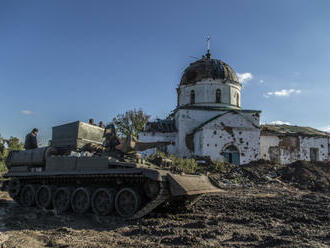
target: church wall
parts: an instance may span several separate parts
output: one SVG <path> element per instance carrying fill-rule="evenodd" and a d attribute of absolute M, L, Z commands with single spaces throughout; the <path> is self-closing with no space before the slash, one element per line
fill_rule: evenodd
<path fill-rule="evenodd" d="M 330 161 L 330 136 L 328 139 L 328 161 Z"/>
<path fill-rule="evenodd" d="M 319 161 L 323 161 L 328 160 L 328 154 L 329 150 L 328 145 L 328 138 L 316 137 L 299 137 L 300 139 L 300 154 L 301 154 L 300 158 L 303 160 L 311 161 L 310 152 L 310 148 L 314 148 L 318 149 L 318 159 Z"/>
<path fill-rule="evenodd" d="M 140 133 L 139 134 L 139 141 L 144 142 L 149 142 L 166 141 L 170 141 L 175 142 L 177 133 L 169 133 L 153 132 L 155 133 L 149 132 L 142 132 Z M 157 149 L 155 148 L 151 149 L 149 149 L 142 152 L 138 152 L 144 156 L 149 156 L 154 153 L 155 153 Z M 174 154 L 176 149 L 175 145 L 168 145 L 166 149 L 169 154 Z"/>
<path fill-rule="evenodd" d="M 260 138 L 260 129 L 255 127 L 249 122 L 244 119 L 241 115 L 231 113 L 220 117 L 208 124 L 195 134 L 195 148 L 202 147 L 195 150 L 197 155 L 204 156 L 210 156 L 212 160 L 221 159 L 219 160 L 224 160 L 223 153 L 226 147 L 233 145 L 238 148 L 240 155 L 240 164 L 244 164 L 254 160 L 259 159 L 260 149 L 259 136 Z"/>
<path fill-rule="evenodd" d="M 259 126 L 260 124 L 260 113 L 258 112 L 244 112 L 244 110 L 241 111 L 243 112 L 241 112 L 244 117 L 252 122 L 254 125 Z"/>
<path fill-rule="evenodd" d="M 260 136 L 261 158 L 266 160 L 270 160 L 282 164 L 288 164 L 298 160 L 311 161 L 311 148 L 317 149 L 317 157 L 318 161 L 323 161 L 327 160 L 329 155 L 328 138 L 320 137 L 314 137 L 292 136 L 277 136 L 275 135 L 271 136 L 265 135 Z"/>
<path fill-rule="evenodd" d="M 238 92 L 240 95 L 240 87 L 234 84 L 231 84 L 227 82 L 223 84 L 222 80 L 206 79 L 201 81 L 197 84 L 187 85 L 180 86 L 179 102 L 180 106 L 190 104 L 191 95 L 191 91 L 194 90 L 195 94 L 195 104 L 198 105 L 217 106 L 230 107 L 231 104 L 234 109 L 236 105 L 236 100 L 234 100 L 234 92 Z M 217 88 L 221 90 L 221 103 L 216 103 L 216 92 Z"/>
<path fill-rule="evenodd" d="M 200 132 L 196 132 L 194 136 L 194 154 L 198 156 L 203 156 L 203 144 L 204 140 L 203 133 L 199 131 Z"/>
<path fill-rule="evenodd" d="M 260 138 L 260 145 L 261 159 L 268 160 L 274 160 L 274 156 L 278 156 L 277 160 L 281 159 L 279 157 L 279 153 L 278 151 L 276 155 L 276 149 L 279 151 L 277 148 L 278 148 L 279 142 L 279 137 L 275 136 L 265 136 L 261 135 Z M 273 156 L 273 159 L 271 159 L 271 156 Z M 272 147 L 274 148 L 269 148 Z"/>
<path fill-rule="evenodd" d="M 198 126 L 208 120 L 224 112 L 225 111 L 217 111 L 197 110 L 193 110 L 181 109 L 177 111 L 175 117 L 177 130 L 179 130 L 176 139 L 176 155 L 185 157 L 189 157 L 193 155 L 193 152 L 187 148 L 186 143 L 186 135 L 191 133 Z"/>

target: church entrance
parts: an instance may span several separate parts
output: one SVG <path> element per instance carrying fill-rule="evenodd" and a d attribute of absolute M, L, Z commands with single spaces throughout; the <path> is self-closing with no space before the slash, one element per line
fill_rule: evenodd
<path fill-rule="evenodd" d="M 235 146 L 231 145 L 224 150 L 224 155 L 225 161 L 236 165 L 240 165 L 240 155 L 239 151 Z"/>

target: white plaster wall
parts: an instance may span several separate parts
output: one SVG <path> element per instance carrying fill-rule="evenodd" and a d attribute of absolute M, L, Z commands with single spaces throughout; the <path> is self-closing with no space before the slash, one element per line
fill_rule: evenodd
<path fill-rule="evenodd" d="M 299 137 L 300 139 L 300 159 L 310 161 L 310 148 L 318 148 L 319 152 L 318 156 L 319 160 L 320 161 L 324 161 L 328 159 L 329 148 L 328 147 L 328 138 L 326 137 Z"/>
<path fill-rule="evenodd" d="M 201 130 L 196 133 L 194 141 L 196 150 L 195 149 L 196 155 L 205 156 L 210 156 L 212 160 L 220 159 L 224 160 L 222 153 L 225 147 L 232 145 L 236 146 L 240 153 L 240 163 L 244 164 L 254 160 L 258 160 L 260 157 L 260 129 L 252 125 L 252 123 L 248 121 L 238 114 L 228 113 L 212 121 L 206 125 Z"/>
<path fill-rule="evenodd" d="M 254 125 L 255 125 L 259 126 L 260 124 L 260 113 L 256 111 L 257 112 L 248 111 L 250 112 L 244 112 L 244 110 L 242 110 L 242 113 L 246 119 L 247 119 L 254 123 Z"/>
<path fill-rule="evenodd" d="M 190 133 L 197 127 L 201 124 L 220 114 L 227 112 L 225 111 L 216 111 L 198 110 L 194 110 L 180 109 L 176 112 L 175 117 L 176 125 L 178 132 L 176 139 L 176 151 L 175 153 L 179 156 L 189 157 L 194 154 L 186 147 L 186 143 L 185 141 L 186 135 Z"/>
<path fill-rule="evenodd" d="M 219 80 L 206 79 L 191 85 L 180 85 L 179 104 L 181 106 L 190 104 L 190 99 L 191 91 L 194 90 L 195 92 L 195 105 L 219 106 L 228 107 L 232 108 L 237 109 L 236 105 L 236 101 L 234 98 L 234 93 L 238 92 L 240 96 L 241 87 L 235 84 L 232 84 L 228 82 L 224 83 L 223 84 L 223 80 L 217 79 Z M 216 92 L 217 88 L 221 90 L 221 103 L 216 103 Z"/>
<path fill-rule="evenodd" d="M 328 139 L 328 161 L 330 161 L 330 136 Z"/>
<path fill-rule="evenodd" d="M 319 148 L 319 161 L 324 161 L 328 159 L 329 155 L 329 143 L 328 138 L 318 137 L 305 137 L 299 136 L 301 137 L 291 137 L 291 139 L 299 139 L 299 149 L 292 149 L 286 148 L 282 146 L 280 148 L 280 164 L 288 164 L 300 160 L 310 161 L 310 148 Z M 280 138 L 276 136 L 260 136 L 260 144 L 261 158 L 266 160 L 270 160 L 269 153 L 269 147 L 278 147 L 280 144 Z"/>
<path fill-rule="evenodd" d="M 276 136 L 260 136 L 260 145 L 261 159 L 268 160 L 270 160 L 269 151 L 269 147 L 278 147 L 279 143 L 279 138 Z"/>
<path fill-rule="evenodd" d="M 170 133 L 152 132 L 142 132 L 140 133 L 139 134 L 139 141 L 144 142 L 149 142 L 168 141 L 175 142 L 177 133 L 175 132 Z M 152 148 L 141 152 L 138 152 L 144 156 L 149 156 L 154 153 L 155 153 L 157 149 L 156 148 Z M 168 145 L 167 147 L 168 153 L 173 154 L 174 154 L 176 149 L 175 145 Z"/>

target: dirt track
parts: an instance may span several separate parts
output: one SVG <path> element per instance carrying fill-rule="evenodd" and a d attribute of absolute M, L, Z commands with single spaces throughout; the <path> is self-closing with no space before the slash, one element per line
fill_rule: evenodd
<path fill-rule="evenodd" d="M 307 191 L 302 191 L 280 185 L 265 185 L 247 189 L 233 189 L 224 194 L 213 195 L 204 197 L 194 206 L 184 213 L 171 214 L 155 213 L 142 220 L 132 221 L 123 221 L 114 217 L 98 218 L 90 214 L 85 216 L 69 215 L 57 216 L 53 213 L 40 210 L 22 208 L 8 198 L 7 193 L 1 192 L 0 199 L 0 247 L 100 247 L 149 247 L 172 246 L 219 247 L 330 247 L 330 195 L 326 194 Z"/>

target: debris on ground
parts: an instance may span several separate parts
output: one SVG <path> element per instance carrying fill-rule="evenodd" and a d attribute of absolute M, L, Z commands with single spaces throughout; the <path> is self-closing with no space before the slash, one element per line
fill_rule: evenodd
<path fill-rule="evenodd" d="M 322 193 L 306 191 L 297 191 L 293 188 L 284 188 L 279 185 L 260 185 L 256 187 L 231 189 L 224 193 L 204 196 L 201 200 L 185 212 L 181 213 L 152 213 L 141 220 L 127 221 L 111 216 L 104 216 L 98 218 L 90 213 L 82 215 L 72 214 L 57 215 L 49 211 L 32 208 L 23 208 L 9 199 L 7 193 L 0 193 L 0 223 L 4 225 L 0 229 L 0 247 L 13 248 L 22 247 L 65 247 L 69 248 L 108 247 L 243 247 L 330 247 L 330 218 L 329 214 L 330 197 Z"/>
<path fill-rule="evenodd" d="M 69 213 L 58 215 L 54 212 L 35 208 L 23 208 L 16 203 L 4 192 L 0 192 L 0 247 L 12 248 L 21 247 L 129 247 L 239 247 L 330 247 L 330 162 L 314 162 L 298 161 L 288 165 L 280 165 L 261 160 L 240 166 L 218 163 L 211 164 L 199 162 L 197 169 L 209 173 L 209 177 L 214 184 L 226 189 L 224 193 L 218 193 L 204 196 L 194 205 L 182 212 L 160 211 L 154 211 L 141 220 L 124 220 L 114 216 L 106 216 L 98 217 L 90 213 L 80 215 Z"/>
<path fill-rule="evenodd" d="M 301 161 L 297 161 L 293 163 L 283 167 L 280 171 L 281 179 L 286 182 L 290 183 L 296 187 L 302 189 L 308 189 L 313 191 L 330 192 L 330 162 L 315 162 Z"/>
<path fill-rule="evenodd" d="M 240 187 L 249 187 L 260 184 L 270 184 L 268 183 L 287 184 L 300 189 L 306 189 L 314 191 L 325 192 L 330 190 L 330 162 L 319 162 L 299 161 L 286 165 L 279 165 L 263 160 L 258 160 L 245 165 L 231 167 L 231 170 L 220 173 L 214 173 L 210 175 L 211 181 L 219 187 L 226 188 L 232 188 L 233 186 Z"/>

